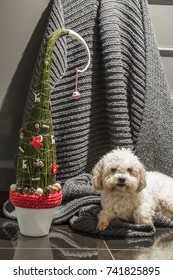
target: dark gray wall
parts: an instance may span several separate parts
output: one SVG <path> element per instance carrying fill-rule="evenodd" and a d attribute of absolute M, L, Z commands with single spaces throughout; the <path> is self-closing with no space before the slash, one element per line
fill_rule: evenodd
<path fill-rule="evenodd" d="M 22 123 L 23 113 L 29 87 L 38 52 L 43 36 L 50 10 L 51 0 L 2 0 L 0 2 L 0 191 L 8 191 L 10 184 L 15 182 L 15 165 L 16 155 L 18 151 L 19 131 Z"/>
<path fill-rule="evenodd" d="M 150 5 L 150 9 L 154 28 L 158 44 L 162 58 L 162 61 L 167 75 L 168 81 L 172 95 L 173 97 L 173 81 L 172 77 L 173 69 L 173 32 L 172 34 L 173 26 L 173 0 L 166 1 L 164 0 L 157 1 L 159 0 L 152 1 L 150 0 L 149 3 L 151 2 L 160 3 L 160 5 Z M 169 2 L 169 6 L 164 3 L 168 3 Z"/>

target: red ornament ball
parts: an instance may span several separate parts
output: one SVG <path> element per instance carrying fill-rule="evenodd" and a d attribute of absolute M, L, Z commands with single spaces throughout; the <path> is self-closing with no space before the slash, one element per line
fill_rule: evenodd
<path fill-rule="evenodd" d="M 76 92 L 73 92 L 72 97 L 72 99 L 77 100 L 80 98 L 80 93 L 78 91 L 74 91 Z"/>

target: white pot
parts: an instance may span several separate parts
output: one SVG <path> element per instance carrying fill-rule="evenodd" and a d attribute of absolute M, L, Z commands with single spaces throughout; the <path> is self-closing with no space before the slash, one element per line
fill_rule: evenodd
<path fill-rule="evenodd" d="M 33 237 L 38 237 L 48 235 L 52 221 L 54 212 L 56 208 L 38 209 L 27 208 L 23 208 L 16 206 L 15 205 L 17 219 L 18 221 L 20 231 L 22 235 Z"/>

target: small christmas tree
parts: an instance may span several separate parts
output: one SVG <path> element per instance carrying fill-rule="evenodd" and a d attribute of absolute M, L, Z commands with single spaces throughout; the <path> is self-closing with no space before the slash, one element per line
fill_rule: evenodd
<path fill-rule="evenodd" d="M 42 46 L 40 56 L 40 62 L 36 84 L 33 94 L 34 99 L 30 114 L 22 129 L 20 129 L 20 136 L 19 153 L 17 167 L 16 183 L 15 191 L 24 194 L 45 194 L 54 193 L 60 190 L 60 185 L 56 181 L 56 174 L 58 170 L 58 166 L 56 163 L 56 148 L 51 114 L 50 99 L 50 81 L 51 59 L 54 46 L 59 38 L 64 35 L 68 35 L 69 30 L 63 29 L 58 29 L 49 36 L 46 43 Z"/>
<path fill-rule="evenodd" d="M 50 97 L 50 84 L 51 62 L 52 54 L 55 44 L 60 37 L 65 35 L 69 35 L 73 38 L 78 39 L 84 46 L 88 54 L 88 65 L 82 70 L 76 71 L 84 72 L 88 67 L 90 63 L 90 55 L 88 47 L 83 38 L 74 31 L 61 28 L 55 31 L 49 36 L 46 43 L 42 46 L 40 56 L 40 63 L 36 83 L 35 90 L 33 93 L 33 104 L 28 118 L 20 132 L 19 154 L 18 158 L 16 180 L 16 184 L 12 184 L 10 187 L 10 201 L 15 207 L 20 230 L 21 233 L 28 236 L 40 236 L 47 235 L 52 221 L 54 212 L 57 206 L 61 204 L 62 200 L 62 193 L 60 184 L 56 182 L 56 175 L 58 170 L 58 166 L 56 162 L 56 150 L 54 134 L 51 114 Z M 76 90 L 73 95 L 73 99 L 79 99 L 79 94 L 77 90 L 77 83 L 78 75 L 76 75 Z"/>

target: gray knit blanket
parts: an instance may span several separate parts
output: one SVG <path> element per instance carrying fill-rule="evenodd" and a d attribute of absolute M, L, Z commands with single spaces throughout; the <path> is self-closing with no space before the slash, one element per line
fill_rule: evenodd
<path fill-rule="evenodd" d="M 127 223 L 123 221 L 112 221 L 108 229 L 101 233 L 96 230 L 97 216 L 100 209 L 100 195 L 91 187 L 90 173 L 95 163 L 107 152 L 116 147 L 131 147 L 144 164 L 148 170 L 157 170 L 173 177 L 173 102 L 159 53 L 157 44 L 151 21 L 147 0 L 54 0 L 47 26 L 44 39 L 53 31 L 59 27 L 64 27 L 72 29 L 80 34 L 88 44 L 91 55 L 91 65 L 85 73 L 79 75 L 79 90 L 82 98 L 74 101 L 71 97 L 75 87 L 75 73 L 76 67 L 82 68 L 87 62 L 87 57 L 83 48 L 78 42 L 68 37 L 60 39 L 56 45 L 54 50 L 51 71 L 51 107 L 57 147 L 57 161 L 59 166 L 58 179 L 63 184 L 63 204 L 57 210 L 53 222 L 59 224 L 68 221 L 73 228 L 87 232 L 106 235 L 137 236 L 154 235 L 154 228 L 144 225 L 136 225 Z M 32 103 L 39 60 L 38 56 L 27 100 L 24 119 L 27 119 Z M 172 226 L 172 222 L 166 220 L 162 217 L 155 218 L 155 225 L 164 225 Z M 4 207 L 6 215 L 15 217 L 14 210 L 7 201 Z"/>
<path fill-rule="evenodd" d="M 158 47 L 153 29 L 147 0 L 54 0 L 45 33 L 45 38 L 58 27 L 67 27 L 79 33 L 85 40 L 89 47 L 91 55 L 91 65 L 85 73 L 79 75 L 79 90 L 82 98 L 74 101 L 71 97 L 75 87 L 75 75 L 76 67 L 83 68 L 87 62 L 87 56 L 83 47 L 76 41 L 68 37 L 60 39 L 54 49 L 51 73 L 51 97 L 52 115 L 57 146 L 57 160 L 59 167 L 58 179 L 62 184 L 68 179 L 76 176 L 85 172 L 90 173 L 95 163 L 107 152 L 117 147 L 128 147 L 133 149 L 143 162 L 148 170 L 156 170 L 173 176 L 173 103 L 158 49 Z M 27 118 L 32 103 L 39 58 L 38 57 L 26 104 L 25 119 Z"/>
<path fill-rule="evenodd" d="M 164 217 L 164 216 L 158 214 L 153 217 L 154 222 L 154 226 L 146 225 L 140 225 L 127 222 L 128 221 L 114 219 L 106 230 L 102 231 L 97 230 L 97 225 L 98 221 L 97 217 L 100 210 L 101 210 L 100 199 L 100 193 L 96 191 L 93 187 L 91 181 L 93 177 L 89 174 L 83 174 L 77 176 L 72 179 L 67 180 L 63 188 L 63 201 L 61 206 L 58 206 L 54 214 L 53 220 L 53 224 L 59 224 L 68 223 L 74 229 L 80 231 L 84 233 L 94 234 L 100 236 L 104 236 L 115 237 L 119 236 L 124 237 L 146 237 L 153 236 L 155 232 L 155 227 L 173 227 L 173 221 Z M 3 207 L 3 211 L 6 216 L 16 220 L 16 213 L 14 207 L 8 200 Z"/>

